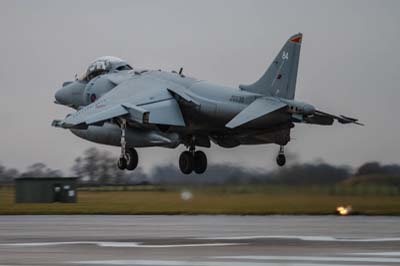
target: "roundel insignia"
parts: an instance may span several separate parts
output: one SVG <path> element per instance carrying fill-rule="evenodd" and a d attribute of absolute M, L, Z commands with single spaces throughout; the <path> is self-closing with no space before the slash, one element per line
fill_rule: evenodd
<path fill-rule="evenodd" d="M 96 101 L 96 97 L 97 99 L 96 94 L 91 94 L 90 98 L 91 102 L 92 102 Z"/>

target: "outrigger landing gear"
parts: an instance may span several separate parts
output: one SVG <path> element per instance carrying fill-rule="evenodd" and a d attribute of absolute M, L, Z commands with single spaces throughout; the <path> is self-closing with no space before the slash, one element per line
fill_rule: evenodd
<path fill-rule="evenodd" d="M 283 166 L 284 166 L 286 162 L 286 158 L 284 152 L 284 146 L 281 145 L 280 148 L 279 153 L 276 159 L 277 164 L 282 167 Z"/>
<path fill-rule="evenodd" d="M 121 170 L 133 170 L 137 167 L 138 163 L 138 155 L 135 149 L 133 148 L 126 148 L 126 141 L 125 137 L 126 125 L 126 121 L 125 119 L 121 119 L 120 125 L 121 129 L 121 153 L 120 157 L 117 162 L 117 167 Z"/>
<path fill-rule="evenodd" d="M 179 166 L 182 173 L 187 175 L 192 173 L 193 170 L 196 174 L 201 174 L 205 172 L 207 168 L 207 158 L 204 152 L 202 151 L 195 151 L 195 146 L 194 145 L 190 146 L 189 151 L 185 151 L 181 153 L 179 160 Z"/>

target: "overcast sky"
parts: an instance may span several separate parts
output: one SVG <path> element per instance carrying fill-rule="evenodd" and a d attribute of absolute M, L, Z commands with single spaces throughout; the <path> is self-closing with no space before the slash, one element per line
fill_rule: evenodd
<path fill-rule="evenodd" d="M 304 33 L 296 93 L 296 99 L 311 103 L 323 111 L 359 117 L 366 127 L 336 124 L 331 127 L 299 125 L 292 131 L 292 140 L 287 147 L 287 151 L 296 154 L 297 161 L 310 162 L 321 159 L 330 163 L 357 166 L 366 161 L 376 160 L 387 163 L 400 163 L 399 117 L 400 85 L 400 1 L 234 1 L 29 1 L 1 0 L 0 5 L 0 116 L 1 122 L 0 163 L 22 170 L 34 162 L 45 162 L 51 167 L 68 171 L 75 157 L 91 146 L 107 149 L 118 155 L 119 149 L 91 143 L 76 137 L 68 131 L 50 127 L 51 121 L 65 117 L 72 109 L 53 104 L 55 92 L 63 82 L 74 78 L 74 74 L 83 72 L 90 62 L 103 55 L 113 55 L 125 59 L 134 67 L 154 69 L 175 70 L 183 66 L 187 75 L 212 82 L 235 87 L 242 83 L 252 83 L 264 72 L 289 36 L 299 32 Z M 249 146 L 232 149 L 219 148 L 215 146 L 207 152 L 210 162 L 225 162 L 238 163 L 248 167 L 274 168 L 278 145 Z M 175 150 L 155 148 L 139 150 L 140 165 L 147 169 L 163 163 L 176 163 L 182 147 Z"/>

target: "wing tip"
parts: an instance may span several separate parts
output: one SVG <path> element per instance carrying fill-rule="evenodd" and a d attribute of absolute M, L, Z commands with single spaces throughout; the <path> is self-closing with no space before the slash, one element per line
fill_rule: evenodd
<path fill-rule="evenodd" d="M 225 127 L 229 129 L 233 129 L 237 127 L 238 126 L 233 123 L 230 123 L 233 121 L 228 122 L 225 126 Z"/>

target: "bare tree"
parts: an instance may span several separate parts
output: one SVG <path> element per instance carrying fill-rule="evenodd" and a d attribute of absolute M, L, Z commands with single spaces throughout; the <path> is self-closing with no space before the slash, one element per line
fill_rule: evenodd
<path fill-rule="evenodd" d="M 43 163 L 35 163 L 33 164 L 27 168 L 28 169 L 19 176 L 24 177 L 59 177 L 63 176 L 63 174 L 60 170 L 56 170 L 49 168 Z"/>
<path fill-rule="evenodd" d="M 18 170 L 14 169 L 9 169 L 0 164 L 0 183 L 10 183 L 14 180 L 13 179 L 18 177 L 19 175 L 19 174 Z"/>
<path fill-rule="evenodd" d="M 100 151 L 95 148 L 90 148 L 85 150 L 83 156 L 76 158 L 73 166 L 72 167 L 72 171 L 76 176 L 81 177 L 83 181 L 93 182 L 100 183 L 121 183 L 121 180 L 126 180 L 126 173 L 118 169 L 115 162 L 117 161 L 115 157 L 111 155 L 111 153 L 107 151 Z"/>

